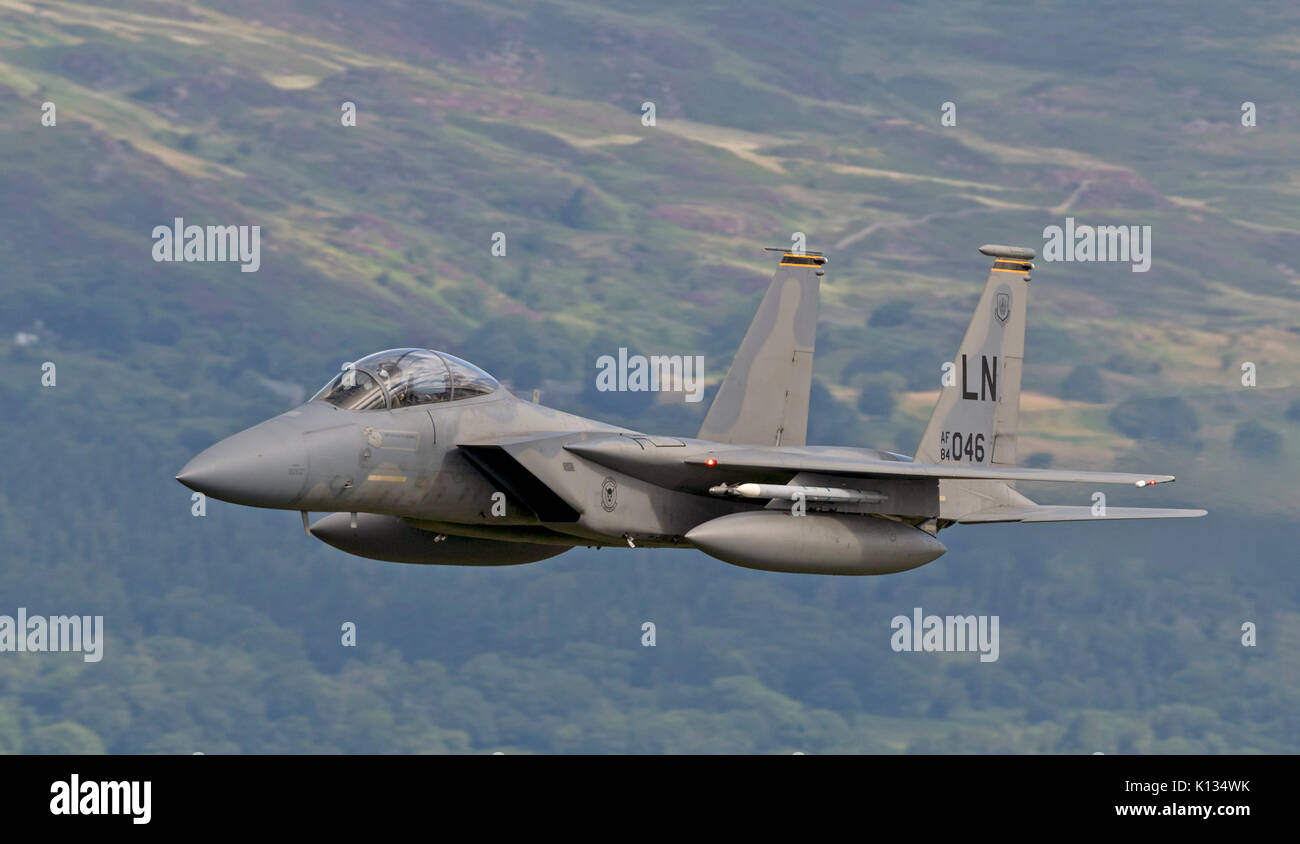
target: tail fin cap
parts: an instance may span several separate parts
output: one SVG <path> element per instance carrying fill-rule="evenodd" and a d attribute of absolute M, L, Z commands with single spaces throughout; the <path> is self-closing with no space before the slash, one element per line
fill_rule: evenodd
<path fill-rule="evenodd" d="M 986 244 L 979 247 L 979 252 L 987 256 L 998 258 L 1007 258 L 1029 260 L 1036 258 L 1036 251 L 1031 248 L 990 244 Z"/>

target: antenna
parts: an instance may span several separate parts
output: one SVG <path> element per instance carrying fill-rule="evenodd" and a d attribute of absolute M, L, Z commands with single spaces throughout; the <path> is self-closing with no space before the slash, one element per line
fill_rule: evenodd
<path fill-rule="evenodd" d="M 819 256 L 823 256 L 823 252 L 811 250 L 794 251 L 787 247 L 764 247 L 764 251 L 776 252 L 780 252 L 788 254 Z"/>

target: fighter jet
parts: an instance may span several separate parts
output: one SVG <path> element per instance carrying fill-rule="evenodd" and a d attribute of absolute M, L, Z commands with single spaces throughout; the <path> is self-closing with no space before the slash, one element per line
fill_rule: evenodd
<path fill-rule="evenodd" d="M 377 352 L 348 364 L 305 404 L 223 440 L 194 457 L 176 476 L 180 483 L 214 498 L 242 505 L 300 511 L 309 534 L 354 555 L 394 562 L 483 566 L 521 564 L 549 558 L 576 546 L 693 548 L 737 566 L 770 571 L 838 575 L 876 575 L 911 570 L 946 553 L 938 533 L 955 525 L 1194 517 L 1206 510 L 1038 505 L 1015 488 L 1024 481 L 1117 484 L 1145 488 L 1174 480 L 1173 476 L 1017 466 L 1018 417 L 1032 249 L 987 245 L 978 251 L 994 260 L 978 305 L 952 364 L 945 366 L 942 388 L 914 456 L 859 448 L 808 446 L 806 440 L 820 284 L 828 259 L 820 252 L 783 252 L 769 287 L 695 438 L 655 435 L 592 420 L 517 398 L 483 370 L 446 352 L 409 348 Z M 308 528 L 309 512 L 329 513 Z"/>

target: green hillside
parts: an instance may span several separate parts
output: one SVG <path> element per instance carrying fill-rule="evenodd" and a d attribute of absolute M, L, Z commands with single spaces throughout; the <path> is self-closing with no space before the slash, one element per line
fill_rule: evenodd
<path fill-rule="evenodd" d="M 1300 52 L 1292 5 L 1091 4 L 782 3 L 519 2 L 0 2 L 0 350 L 8 468 L 0 488 L 0 612 L 103 613 L 109 637 L 104 661 L 0 653 L 0 752 L 479 752 L 493 750 L 560 752 L 1295 752 L 1300 749 L 1300 584 L 1293 565 L 1300 468 L 1300 163 L 1296 162 Z M 950 553 L 919 571 L 881 579 L 808 579 L 738 570 L 694 552 L 578 551 L 533 566 L 487 571 L 394 566 L 349 557 L 303 537 L 295 514 L 245 511 L 213 501 L 199 520 L 173 474 L 197 450 L 314 392 L 345 360 L 407 344 L 445 349 L 557 407 L 663 433 L 694 434 L 707 407 L 590 390 L 600 353 L 703 354 L 710 384 L 720 380 L 773 270 L 764 247 L 788 245 L 796 231 L 827 254 L 810 441 L 912 450 L 987 271 L 980 243 L 1043 246 L 1043 229 L 1070 216 L 1082 224 L 1152 226 L 1151 271 L 1119 263 L 1038 263 L 1032 285 L 1021 431 L 1030 465 L 1168 470 L 1181 480 L 1156 492 L 1117 491 L 1113 505 L 1206 506 L 1212 515 L 1193 524 L 962 528 L 943 535 Z M 889 651 L 889 619 L 918 605 L 936 613 L 998 613 L 1005 633 L 999 662 Z M 154 262 L 151 230 L 178 217 L 198 225 L 260 225 L 262 265 Z M 1086 504 L 1092 490 L 1044 490 L 1041 499 Z M 358 623 L 358 648 L 339 645 L 344 621 Z M 1258 624 L 1259 646 L 1240 646 L 1242 623 Z M 658 625 L 658 647 L 640 647 L 645 620 Z M 57 387 L 40 386 L 45 361 L 57 364 Z M 1256 365 L 1257 387 L 1242 386 L 1242 363 Z M 1242 126 L 1242 103 L 1254 103 L 1257 126 Z M 943 103 L 955 104 L 956 126 L 941 125 Z"/>

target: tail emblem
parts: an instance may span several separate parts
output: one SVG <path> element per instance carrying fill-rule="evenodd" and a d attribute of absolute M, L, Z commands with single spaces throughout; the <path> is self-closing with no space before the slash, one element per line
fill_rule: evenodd
<path fill-rule="evenodd" d="M 1000 323 L 1005 325 L 1011 313 L 1011 292 L 1008 290 L 1004 291 L 999 291 L 996 296 L 995 316 Z"/>

